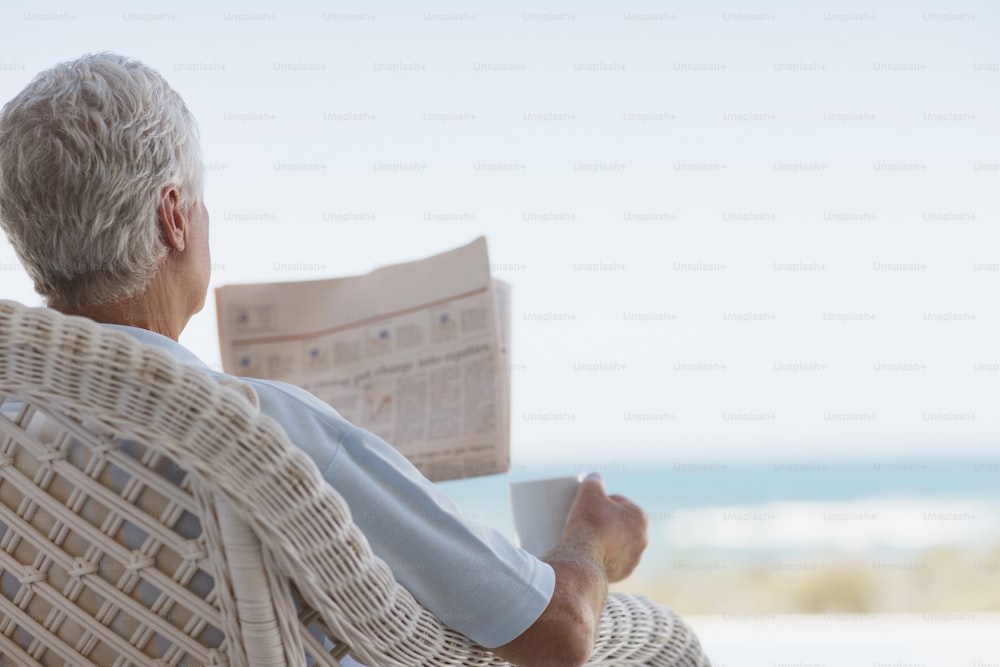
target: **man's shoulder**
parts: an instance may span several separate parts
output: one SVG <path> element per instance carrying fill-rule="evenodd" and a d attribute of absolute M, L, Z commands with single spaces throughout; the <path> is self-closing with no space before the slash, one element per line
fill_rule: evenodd
<path fill-rule="evenodd" d="M 219 379 L 225 378 L 226 380 L 240 382 L 252 387 L 257 394 L 263 411 L 266 404 L 278 403 L 297 407 L 341 420 L 346 421 L 333 407 L 302 387 L 283 381 L 230 375 L 211 370 L 212 375 Z"/>
<path fill-rule="evenodd" d="M 297 409 L 315 413 L 331 419 L 345 421 L 337 411 L 308 391 L 298 386 L 281 381 L 232 375 L 216 368 L 211 367 L 180 343 L 157 333 L 145 329 L 124 325 L 109 324 L 103 323 L 103 327 L 125 333 L 141 343 L 159 348 L 168 354 L 176 361 L 182 364 L 199 368 L 215 379 L 227 382 L 238 382 L 252 387 L 260 399 L 262 411 L 267 412 L 269 407 L 280 406 L 286 410 Z"/>

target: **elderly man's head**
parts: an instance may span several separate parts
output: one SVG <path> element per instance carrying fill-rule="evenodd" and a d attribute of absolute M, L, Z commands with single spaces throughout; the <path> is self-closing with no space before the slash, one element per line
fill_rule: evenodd
<path fill-rule="evenodd" d="M 112 54 L 89 55 L 42 72 L 0 111 L 0 221 L 39 292 L 53 307 L 80 312 L 92 307 L 115 303 L 144 292 L 172 246 L 163 233 L 164 197 L 170 195 L 179 211 L 205 211 L 202 202 L 203 170 L 195 121 L 180 97 L 160 75 L 142 63 Z"/>

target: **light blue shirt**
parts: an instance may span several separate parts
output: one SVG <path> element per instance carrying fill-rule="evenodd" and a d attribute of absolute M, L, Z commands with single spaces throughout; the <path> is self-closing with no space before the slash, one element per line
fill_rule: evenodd
<path fill-rule="evenodd" d="M 515 546 L 496 530 L 465 517 L 453 501 L 384 440 L 347 422 L 333 408 L 300 387 L 281 382 L 240 377 L 258 394 L 261 412 L 278 421 L 293 443 L 313 460 L 325 480 L 345 499 L 357 524 L 370 543 L 372 550 L 389 565 L 397 581 L 411 592 L 416 599 L 446 625 L 491 649 L 512 641 L 534 623 L 548 605 L 556 583 L 552 567 Z M 116 325 L 102 325 L 126 333 L 142 343 L 159 347 L 181 363 L 199 367 L 214 377 L 222 377 L 176 341 L 145 329 Z"/>

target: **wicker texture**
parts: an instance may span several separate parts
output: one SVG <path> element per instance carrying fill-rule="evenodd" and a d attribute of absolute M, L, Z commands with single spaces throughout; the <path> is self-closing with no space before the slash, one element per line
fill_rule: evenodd
<path fill-rule="evenodd" d="M 507 664 L 440 622 L 397 583 L 354 524 L 347 506 L 273 420 L 257 412 L 253 394 L 246 386 L 224 387 L 202 371 L 179 364 L 163 352 L 83 319 L 0 300 L 0 402 L 16 398 L 21 406 L 12 419 L 0 418 L 0 565 L 6 589 L 0 603 L 0 664 L 49 665 L 304 665 L 306 653 L 322 665 L 333 665 L 348 649 L 357 660 L 374 666 L 501 665 Z M 672 611 L 640 597 L 611 594 L 605 608 L 591 664 L 698 667 L 708 664 L 693 633 Z M 199 518 L 200 534 L 187 536 L 178 531 L 186 512 Z M 190 592 L 193 579 L 211 577 L 210 592 L 203 598 Z M 332 652 L 324 650 L 312 633 L 340 638 Z M 121 443 L 141 443 L 127 451 Z"/>

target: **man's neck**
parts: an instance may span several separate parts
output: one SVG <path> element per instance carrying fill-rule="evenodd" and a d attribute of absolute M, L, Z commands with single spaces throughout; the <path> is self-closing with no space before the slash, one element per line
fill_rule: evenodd
<path fill-rule="evenodd" d="M 163 290 L 158 288 L 158 281 L 154 280 L 142 294 L 114 303 L 88 307 L 78 310 L 54 307 L 66 314 L 84 316 L 101 323 L 125 325 L 149 330 L 177 341 L 190 316 L 169 299 Z"/>

